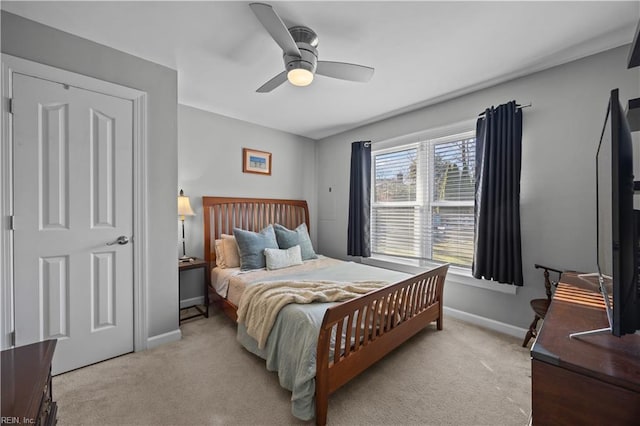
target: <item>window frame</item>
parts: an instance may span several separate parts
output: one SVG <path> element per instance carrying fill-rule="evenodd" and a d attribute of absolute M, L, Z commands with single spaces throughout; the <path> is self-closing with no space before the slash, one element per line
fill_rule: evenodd
<path fill-rule="evenodd" d="M 448 200 L 433 201 L 433 190 L 435 182 L 435 147 L 438 145 L 466 139 L 476 138 L 476 130 L 468 124 L 463 128 L 443 130 L 437 137 L 430 137 L 426 132 L 421 135 L 407 136 L 413 139 L 408 143 L 406 138 L 397 138 L 394 142 L 388 141 L 379 149 L 373 149 L 371 153 L 372 161 L 371 180 L 374 187 L 370 204 L 370 211 L 373 222 L 373 212 L 375 207 L 413 207 L 419 212 L 414 226 L 418 229 L 431 229 L 432 211 L 433 207 L 467 207 L 475 205 L 473 200 L 446 201 Z M 416 201 L 391 201 L 377 202 L 375 189 L 376 177 L 375 156 L 406 150 L 415 148 L 417 153 L 416 166 Z M 401 263 L 418 264 L 417 266 L 432 267 L 443 263 L 432 259 L 433 253 L 433 233 L 429 232 L 421 237 L 418 242 L 420 257 L 414 257 L 398 256 L 371 251 L 373 257 L 386 262 L 391 258 L 396 258 Z M 471 267 L 455 266 L 455 268 L 470 276 Z M 423 180 L 425 172 L 429 175 Z"/>

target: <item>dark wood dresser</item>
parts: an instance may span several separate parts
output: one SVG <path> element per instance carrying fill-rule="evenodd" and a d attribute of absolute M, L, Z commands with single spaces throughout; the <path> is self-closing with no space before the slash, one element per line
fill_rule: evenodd
<path fill-rule="evenodd" d="M 640 335 L 636 334 L 616 337 L 609 333 L 569 338 L 570 333 L 608 327 L 602 296 L 587 285 L 582 283 L 575 273 L 564 273 L 558 286 L 538 337 L 531 351 L 532 359 L 532 420 L 534 425 L 640 425 Z"/>
<path fill-rule="evenodd" d="M 4 423 L 46 425 L 56 425 L 57 404 L 52 400 L 51 375 L 51 364 L 57 340 L 49 340 L 7 350 L 1 352 L 1 415 Z"/>

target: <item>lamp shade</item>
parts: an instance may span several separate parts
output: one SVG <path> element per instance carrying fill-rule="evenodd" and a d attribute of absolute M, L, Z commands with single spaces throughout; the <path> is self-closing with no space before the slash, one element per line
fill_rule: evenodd
<path fill-rule="evenodd" d="M 183 220 L 185 216 L 194 216 L 195 214 L 192 209 L 190 205 L 190 201 L 188 196 L 185 196 L 182 188 L 178 197 L 178 214 Z"/>

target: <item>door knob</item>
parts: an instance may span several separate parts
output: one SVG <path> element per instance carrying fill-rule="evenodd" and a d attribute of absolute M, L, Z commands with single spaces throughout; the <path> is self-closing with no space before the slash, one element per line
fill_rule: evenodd
<path fill-rule="evenodd" d="M 129 238 L 127 236 L 121 235 L 123 236 L 120 236 L 114 241 L 105 244 L 109 246 L 117 244 L 121 245 L 125 245 L 129 242 Z"/>

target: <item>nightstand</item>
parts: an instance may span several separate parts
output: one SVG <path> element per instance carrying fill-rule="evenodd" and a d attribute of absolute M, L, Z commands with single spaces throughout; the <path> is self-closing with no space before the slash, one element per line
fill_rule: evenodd
<path fill-rule="evenodd" d="M 178 262 L 179 272 L 179 305 L 181 298 L 181 276 L 183 271 L 201 268 L 204 272 L 204 306 L 199 306 L 197 305 L 186 308 L 179 309 L 179 313 L 188 309 L 195 308 L 199 313 L 183 318 L 179 318 L 180 323 L 183 321 L 200 316 L 209 317 L 209 297 L 210 273 L 209 262 L 201 259 L 194 258 L 192 261 L 182 262 Z"/>

